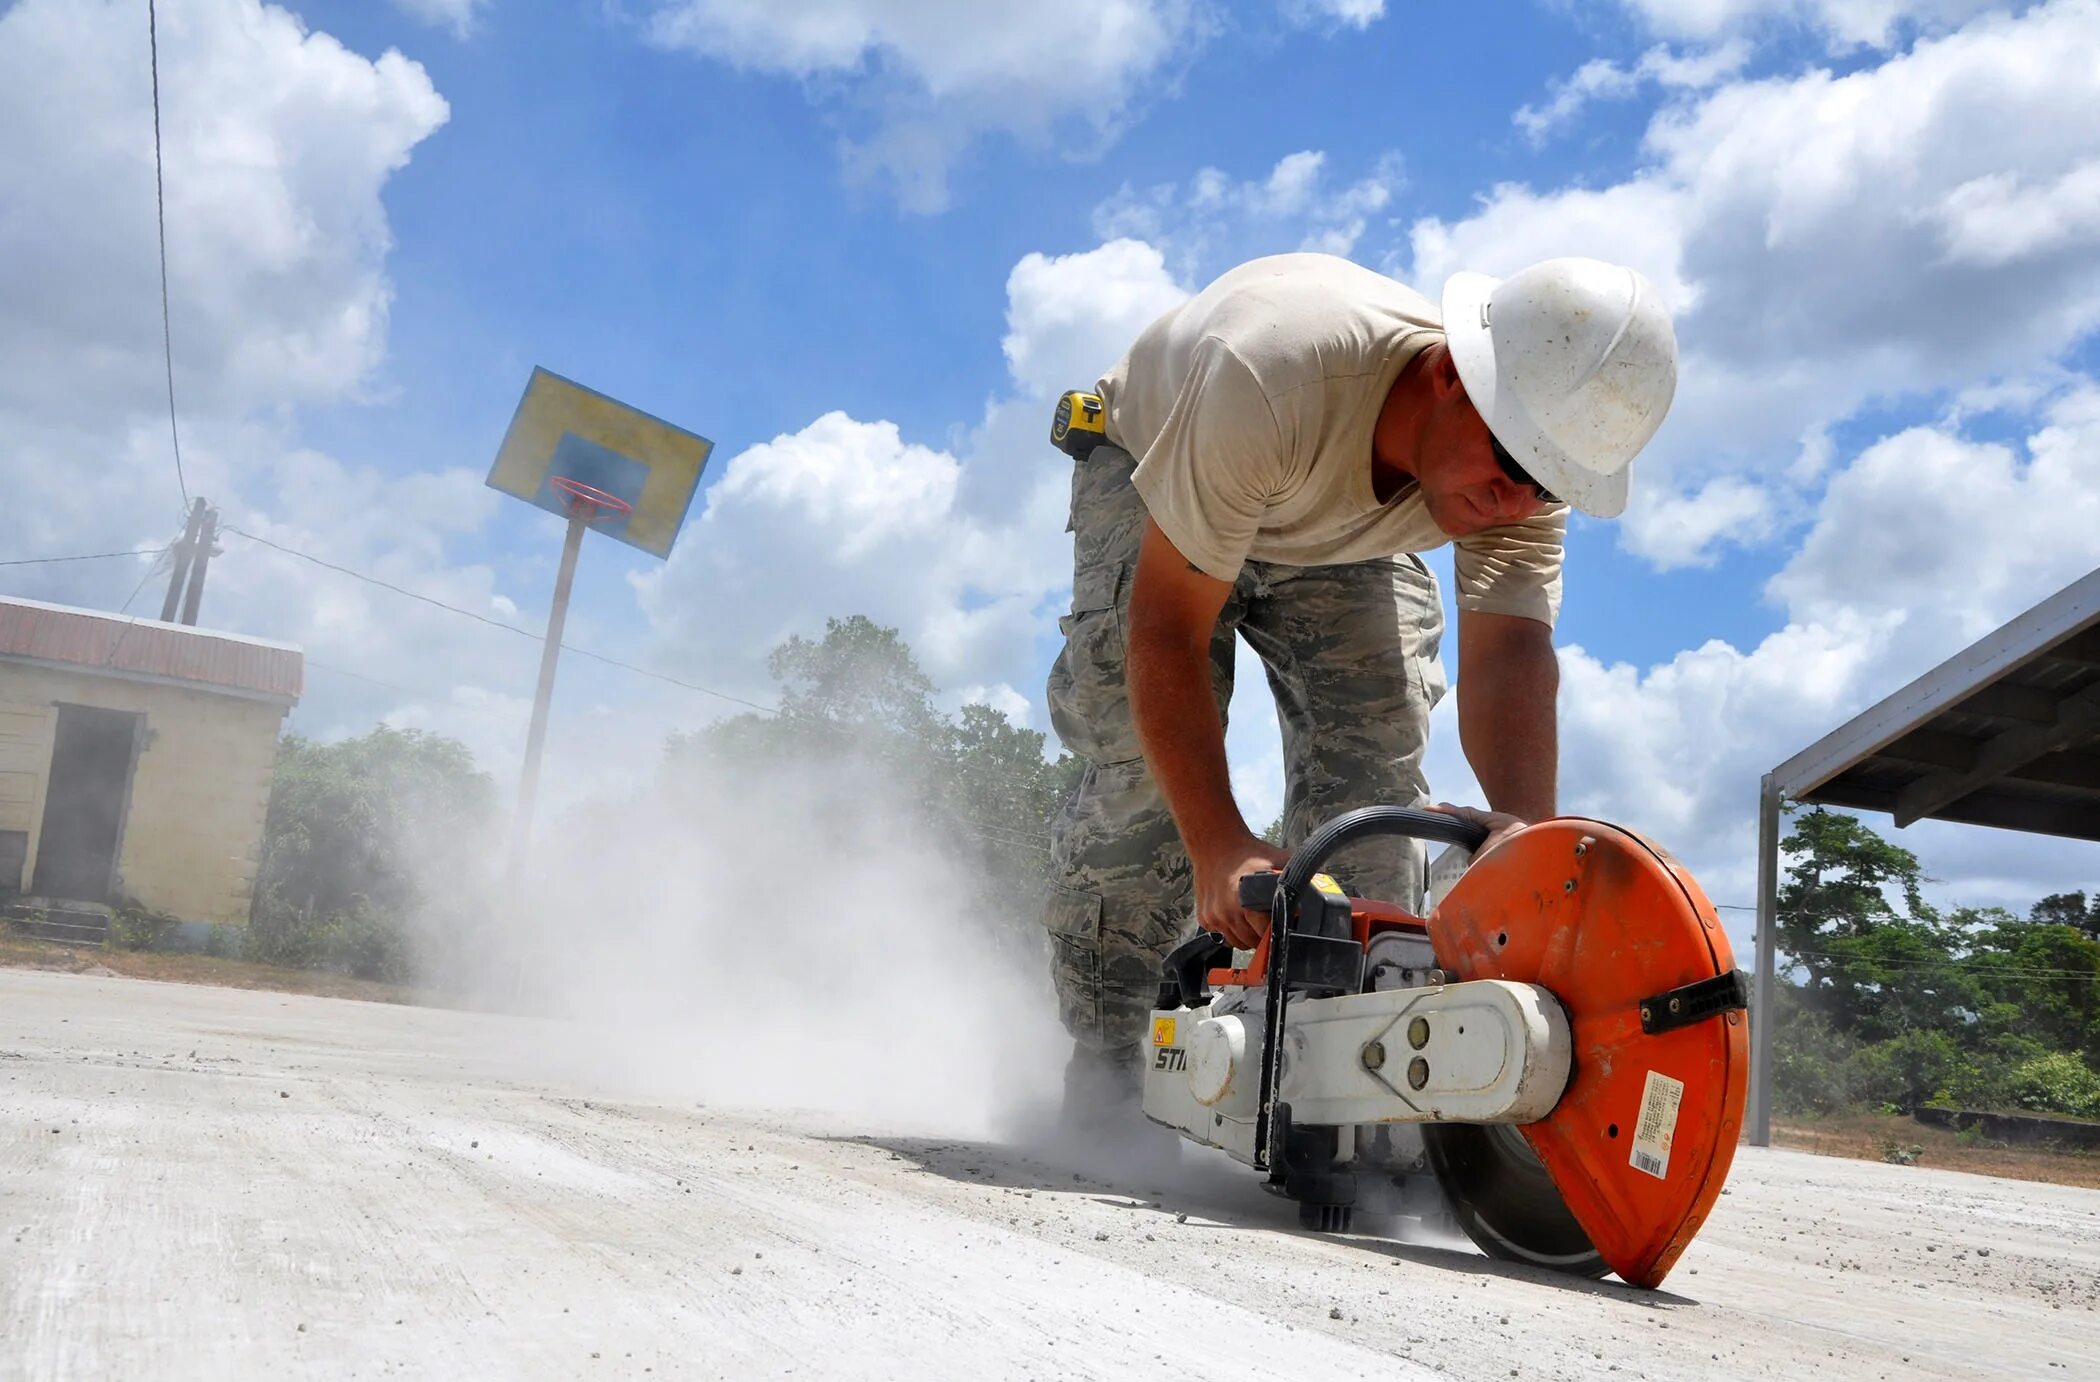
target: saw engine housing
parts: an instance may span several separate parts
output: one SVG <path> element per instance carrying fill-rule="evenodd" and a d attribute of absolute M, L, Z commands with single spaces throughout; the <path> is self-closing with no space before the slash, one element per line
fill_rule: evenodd
<path fill-rule="evenodd" d="M 1387 903 L 1354 899 L 1316 869 L 1352 839 L 1398 833 L 1471 847 L 1481 834 L 1450 815 L 1373 807 L 1338 819 L 1309 839 L 1284 872 L 1243 879 L 1242 902 L 1271 916 L 1269 931 L 1243 968 L 1220 938 L 1203 933 L 1171 954 L 1144 1057 L 1143 1100 L 1148 1117 L 1267 1173 L 1271 1188 L 1296 1200 L 1307 1227 L 1342 1231 L 1357 1213 L 1417 1213 L 1445 1198 L 1462 1228 L 1490 1255 L 1651 1286 L 1662 1280 L 1719 1196 L 1740 1127 L 1747 1086 L 1746 990 L 1712 906 L 1681 866 L 1636 834 L 1598 821 L 1564 817 L 1525 827 L 1476 860 L 1426 918 Z"/>

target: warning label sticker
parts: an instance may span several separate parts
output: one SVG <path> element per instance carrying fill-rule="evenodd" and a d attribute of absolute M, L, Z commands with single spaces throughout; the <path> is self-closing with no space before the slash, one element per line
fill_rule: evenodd
<path fill-rule="evenodd" d="M 1151 1038 L 1153 1046 L 1168 1047 L 1176 1045 L 1177 1021 L 1174 1017 L 1155 1016 L 1152 1021 L 1152 1031 Z"/>
<path fill-rule="evenodd" d="M 1635 1169 L 1660 1179 L 1666 1176 L 1675 1129 L 1677 1124 L 1684 1091 L 1683 1082 L 1651 1070 L 1646 1077 L 1641 1109 L 1632 1144 L 1630 1163 Z"/>

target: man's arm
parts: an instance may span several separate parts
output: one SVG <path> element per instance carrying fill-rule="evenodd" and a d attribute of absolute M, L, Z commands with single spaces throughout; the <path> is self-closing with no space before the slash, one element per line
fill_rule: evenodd
<path fill-rule="evenodd" d="M 1134 722 L 1147 765 L 1165 797 L 1193 866 L 1198 923 L 1246 949 L 1258 943 L 1262 920 L 1238 905 L 1237 881 L 1241 874 L 1279 865 L 1289 857 L 1252 834 L 1231 793 L 1222 722 L 1212 690 L 1209 643 L 1232 585 L 1192 566 L 1148 516 L 1137 565 L 1126 627 L 1126 679 Z"/>
<path fill-rule="evenodd" d="M 1557 814 L 1557 665 L 1548 624 L 1520 616 L 1460 610 L 1458 708 L 1461 744 L 1493 810 L 1530 822 Z"/>

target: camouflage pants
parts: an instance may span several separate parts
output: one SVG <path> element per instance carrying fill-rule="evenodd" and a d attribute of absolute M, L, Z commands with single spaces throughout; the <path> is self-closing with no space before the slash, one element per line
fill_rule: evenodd
<path fill-rule="evenodd" d="M 1193 928 L 1191 868 L 1170 813 L 1142 758 L 1125 686 L 1124 619 L 1147 510 L 1129 479 L 1135 465 L 1127 451 L 1104 445 L 1074 466 L 1070 528 L 1076 541 L 1072 613 L 1060 623 L 1067 642 L 1048 679 L 1047 700 L 1057 736 L 1088 766 L 1053 830 L 1051 885 L 1044 912 L 1062 1018 L 1081 1051 L 1114 1068 L 1136 1047 L 1158 991 L 1164 954 Z M 1298 568 L 1249 561 L 1235 582 L 1211 641 L 1211 675 L 1221 719 L 1232 692 L 1235 635 L 1244 638 L 1264 663 L 1279 713 L 1286 770 L 1285 843 L 1295 847 L 1318 825 L 1344 811 L 1371 804 L 1418 804 L 1427 794 L 1421 767 L 1429 713 L 1446 686 L 1437 654 L 1444 620 L 1436 580 L 1417 557 L 1402 556 L 1343 565 Z M 1410 903 L 1421 889 L 1421 853 L 1408 841 L 1377 841 L 1354 846 L 1333 870 L 1355 894 Z"/>

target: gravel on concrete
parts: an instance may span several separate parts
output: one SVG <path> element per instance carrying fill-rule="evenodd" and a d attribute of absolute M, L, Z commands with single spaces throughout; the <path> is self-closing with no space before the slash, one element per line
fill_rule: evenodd
<path fill-rule="evenodd" d="M 1460 1243 L 1311 1236 L 1241 1168 L 1188 1157 L 1132 1175 L 1038 1148 L 887 1128 L 819 1113 L 730 1110 L 637 1095 L 560 1063 L 574 1033 L 531 1019 L 97 977 L 0 971 L 0 1378 L 372 1376 L 512 1377 L 1147 1378 L 1190 1374 L 1321 1378 L 2090 1377 L 2100 1371 L 2100 1192 L 1745 1148 L 1721 1207 L 1660 1292 L 1496 1265 Z"/>

